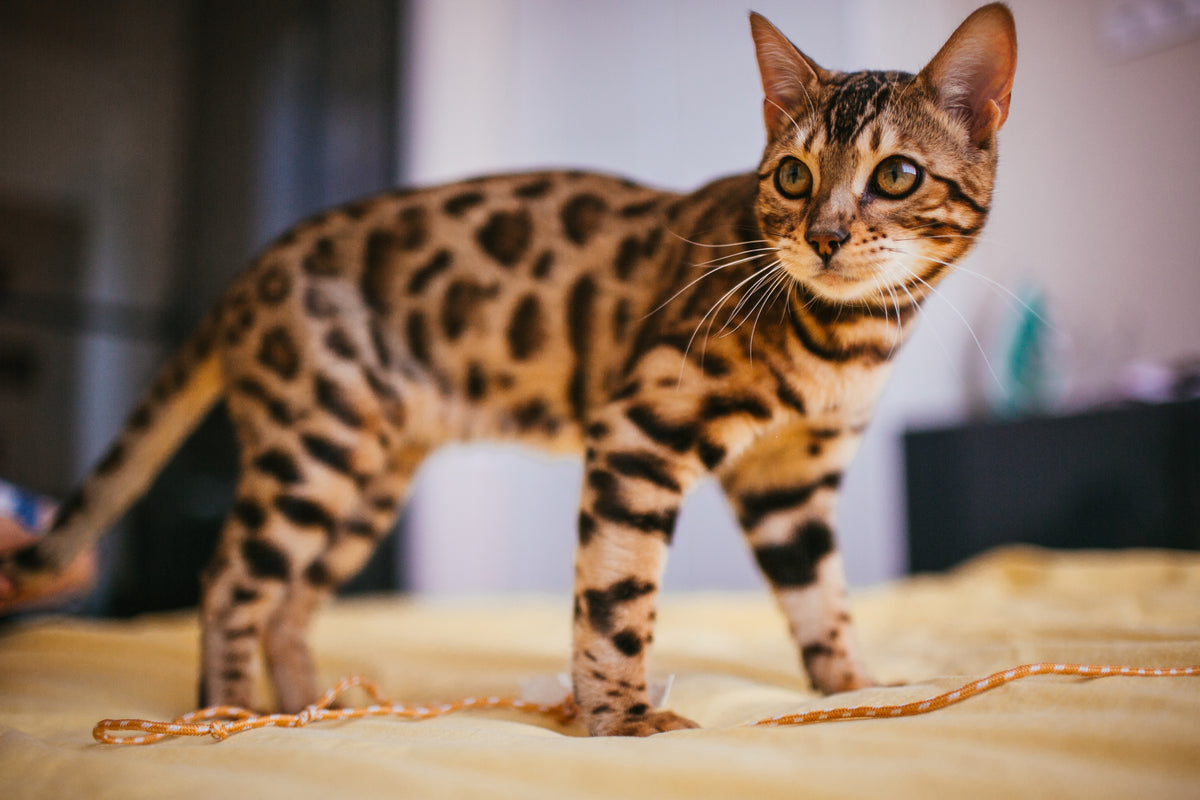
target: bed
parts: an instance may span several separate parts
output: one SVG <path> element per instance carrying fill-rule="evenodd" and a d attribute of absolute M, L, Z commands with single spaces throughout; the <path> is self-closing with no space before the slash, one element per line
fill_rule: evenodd
<path fill-rule="evenodd" d="M 1030 677 L 921 716 L 767 728 L 742 724 L 774 715 L 837 706 L 904 703 L 926 698 L 1019 664 L 1043 661 L 1165 667 L 1200 665 L 1200 554 L 1163 551 L 1071 552 L 1008 548 L 986 554 L 947 574 L 914 577 L 855 594 L 855 611 L 866 653 L 882 686 L 826 699 L 811 692 L 800 672 L 782 621 L 766 593 L 665 596 L 660 614 L 653 674 L 674 676 L 668 704 L 704 727 L 645 739 L 591 739 L 545 715 L 509 710 L 474 710 L 417 722 L 381 717 L 247 731 L 225 739 L 175 738 L 147 746 L 100 745 L 91 739 L 92 725 L 106 716 L 165 720 L 192 708 L 198 631 L 194 615 L 173 613 L 120 621 L 51 618 L 11 625 L 0 634 L 0 773 L 5 798 L 442 797 L 598 798 L 603 797 L 1130 797 L 1180 798 L 1200 796 L 1200 677 Z M 314 628 L 320 673 L 330 684 L 343 675 L 366 675 L 397 701 L 428 704 L 475 695 L 515 695 L 524 681 L 561 672 L 569 646 L 569 603 L 562 597 L 508 596 L 436 600 L 384 597 L 338 601 L 323 611 Z M 368 702 L 351 693 L 348 704 Z"/>

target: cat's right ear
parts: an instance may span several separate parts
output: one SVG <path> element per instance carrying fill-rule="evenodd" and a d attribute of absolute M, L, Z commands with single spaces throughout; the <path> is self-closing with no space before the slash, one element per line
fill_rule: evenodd
<path fill-rule="evenodd" d="M 828 73 L 806 56 L 772 24 L 759 14 L 751 12 L 750 21 L 764 92 L 764 119 L 770 139 L 776 139 L 792 122 L 797 109 L 811 108 L 822 81 Z"/>
<path fill-rule="evenodd" d="M 992 3 L 977 10 L 966 19 L 922 72 L 921 76 L 935 93 L 942 108 L 967 126 L 973 142 L 977 147 L 988 141 L 1003 124 L 1008 115 L 1017 57 L 1016 30 L 1011 12 L 1002 3 Z"/>

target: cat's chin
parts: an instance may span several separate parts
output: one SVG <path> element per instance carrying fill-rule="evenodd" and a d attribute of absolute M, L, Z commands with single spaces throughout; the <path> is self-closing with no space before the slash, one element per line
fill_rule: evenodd
<path fill-rule="evenodd" d="M 853 303 L 866 300 L 879 294 L 879 282 L 853 274 L 835 260 L 834 268 L 824 268 L 817 259 L 810 263 L 806 260 L 799 260 L 784 264 L 785 268 L 792 278 L 812 295 L 829 302 L 838 303 Z"/>
<path fill-rule="evenodd" d="M 813 295 L 823 300 L 835 303 L 857 303 L 879 295 L 878 285 L 872 282 L 850 277 L 836 271 L 821 271 L 798 281 Z"/>

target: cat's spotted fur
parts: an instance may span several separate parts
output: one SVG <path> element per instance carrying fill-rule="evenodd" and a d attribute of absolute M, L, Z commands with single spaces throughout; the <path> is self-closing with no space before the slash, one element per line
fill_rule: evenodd
<path fill-rule="evenodd" d="M 50 535 L 6 567 L 19 582 L 64 565 L 130 504 L 206 409 L 223 395 L 241 441 L 241 476 L 216 558 L 203 579 L 203 699 L 252 707 L 261 649 L 281 707 L 295 712 L 319 694 L 303 632 L 319 599 L 356 572 L 390 526 L 424 455 L 447 440 L 514 439 L 586 454 L 586 476 L 578 522 L 573 666 L 574 693 L 593 734 L 647 734 L 693 724 L 649 705 L 645 677 L 660 575 L 682 497 L 704 474 L 719 478 L 788 620 L 811 678 L 822 691 L 837 692 L 871 683 L 856 653 L 833 531 L 836 492 L 896 353 L 931 286 L 971 244 L 987 214 L 996 159 L 995 134 L 1006 116 L 1016 52 L 1012 18 L 1003 6 L 991 5 L 973 14 L 922 73 L 830 73 L 816 66 L 758 15 L 751 18 L 763 81 L 768 144 L 758 170 L 678 196 L 589 172 L 552 172 L 495 177 L 381 196 L 328 212 L 289 231 L 255 261 L 158 379 L 111 450 L 60 514 Z"/>

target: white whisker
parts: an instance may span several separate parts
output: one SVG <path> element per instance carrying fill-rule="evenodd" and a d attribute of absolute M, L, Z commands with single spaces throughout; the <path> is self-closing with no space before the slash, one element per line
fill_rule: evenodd
<path fill-rule="evenodd" d="M 875 271 L 871 276 L 875 292 L 878 296 L 880 304 L 884 313 L 884 318 L 885 328 L 890 322 L 890 316 L 888 312 L 888 299 L 885 293 L 887 288 L 882 275 Z"/>
<path fill-rule="evenodd" d="M 692 264 L 691 266 L 698 268 L 716 264 L 724 259 L 735 258 L 742 256 L 756 255 L 776 251 L 777 248 L 768 246 L 768 247 L 757 248 L 742 250 L 735 253 L 729 254 L 705 261 Z"/>
<path fill-rule="evenodd" d="M 730 297 L 748 283 L 759 278 L 765 272 L 775 269 L 781 263 L 776 261 L 752 273 L 737 283 L 721 296 L 699 320 L 686 346 L 680 368 L 679 385 L 682 384 L 683 373 L 688 355 L 701 328 L 705 326 L 705 322 L 708 321 L 701 358 L 706 351 L 707 341 L 717 314 Z"/>
<path fill-rule="evenodd" d="M 759 321 L 763 312 L 775 299 L 782 290 L 794 285 L 791 276 L 781 268 L 776 274 L 771 284 L 767 289 L 755 315 L 754 321 L 751 327 L 749 346 L 749 357 L 753 364 L 753 344 Z"/>
<path fill-rule="evenodd" d="M 744 292 L 718 332 L 718 335 L 725 335 L 729 328 L 740 311 L 753 295 L 756 290 L 768 279 L 773 271 L 780 267 L 780 261 L 775 261 L 752 274 L 747 280 L 740 283 L 735 289 L 743 285 L 752 278 L 754 281 Z M 715 313 L 709 323 L 706 337 L 711 335 L 711 329 L 717 317 Z M 722 298 L 722 307 L 729 294 Z M 734 330 L 740 326 L 740 323 L 732 329 Z"/>
<path fill-rule="evenodd" d="M 775 262 L 768 269 L 760 270 L 760 278 L 748 288 L 727 318 L 720 332 L 724 335 L 734 332 L 742 323 L 740 322 L 730 330 L 729 326 L 741 310 L 751 299 L 757 290 L 773 277 L 774 270 L 780 266 L 780 262 Z"/>
<path fill-rule="evenodd" d="M 900 305 L 900 301 L 894 285 L 887 284 L 887 288 L 891 298 L 892 305 L 896 314 L 896 335 L 891 348 L 889 355 L 894 354 L 895 350 L 904 341 L 904 325 Z"/>
<path fill-rule="evenodd" d="M 895 292 L 895 288 L 883 280 L 883 276 L 877 273 L 873 275 L 876 292 L 878 296 L 880 305 L 884 313 L 884 321 L 885 329 L 891 325 L 891 316 L 889 312 L 889 306 L 895 310 L 895 331 L 889 351 L 889 357 L 893 355 L 903 336 L 903 324 L 899 307 L 899 302 Z"/>
<path fill-rule="evenodd" d="M 740 242 L 718 243 L 707 243 L 695 241 L 687 238 L 673 231 L 666 229 L 668 234 L 683 242 L 692 246 L 710 248 L 739 247 L 754 244 L 768 244 L 767 240 L 748 240 Z"/>
<path fill-rule="evenodd" d="M 957 272 L 968 275 L 1003 293 L 1012 301 L 1031 314 L 1057 334 L 1061 331 L 1052 321 L 1042 316 L 1038 311 L 1005 285 L 987 275 L 954 263 L 899 248 L 884 248 L 892 251 L 952 268 Z"/>
<path fill-rule="evenodd" d="M 801 129 L 797 121 L 788 111 L 768 97 L 766 100 L 787 117 L 792 124 L 794 129 L 798 134 Z M 801 87 L 805 94 L 806 101 L 808 102 L 810 114 L 815 114 L 815 108 L 811 97 L 805 87 L 801 83 Z"/>
<path fill-rule="evenodd" d="M 955 266 L 956 271 L 980 280 L 989 286 L 1004 293 L 1009 298 L 1030 313 L 1055 333 L 1062 333 L 1052 320 L 1047 319 L 1035 308 L 1010 289 L 998 281 L 980 272 L 959 266 Z"/>
<path fill-rule="evenodd" d="M 754 315 L 756 309 L 760 308 L 763 301 L 773 289 L 780 276 L 788 274 L 781 268 L 781 263 L 776 262 L 773 270 L 764 275 L 747 290 L 742 299 L 731 313 L 722 334 L 725 337 L 732 334 Z M 730 329 L 728 325 L 743 307 L 749 302 L 753 302 L 749 311 Z M 756 292 L 759 292 L 758 297 L 754 297 Z"/>
<path fill-rule="evenodd" d="M 722 270 L 745 263 L 753 261 L 761 257 L 761 252 L 753 255 L 749 255 L 724 264 L 717 265 L 710 268 L 704 273 L 691 281 L 658 306 L 645 314 L 642 318 L 643 320 L 660 311 L 699 282 Z"/>
<path fill-rule="evenodd" d="M 966 328 L 983 360 L 991 376 L 998 386 L 1003 387 L 1003 383 L 997 374 L 983 345 L 969 322 L 959 309 L 941 292 L 933 285 L 911 270 L 905 270 L 911 275 L 913 279 L 926 287 L 930 293 L 942 300 L 958 317 Z"/>
<path fill-rule="evenodd" d="M 961 382 L 962 376 L 958 362 L 952 357 L 940 330 L 937 325 L 932 323 L 928 326 L 932 331 L 935 339 L 945 359 Z M 922 301 L 918 301 L 909 289 L 907 285 L 901 284 L 899 288 L 905 293 L 914 307 L 920 307 Z"/>
<path fill-rule="evenodd" d="M 914 241 L 927 241 L 949 239 L 949 240 L 960 239 L 966 240 L 979 241 L 980 237 L 975 235 L 961 234 L 938 234 L 934 235 L 924 235 L 905 237 L 890 237 L 890 240 L 895 242 Z"/>

